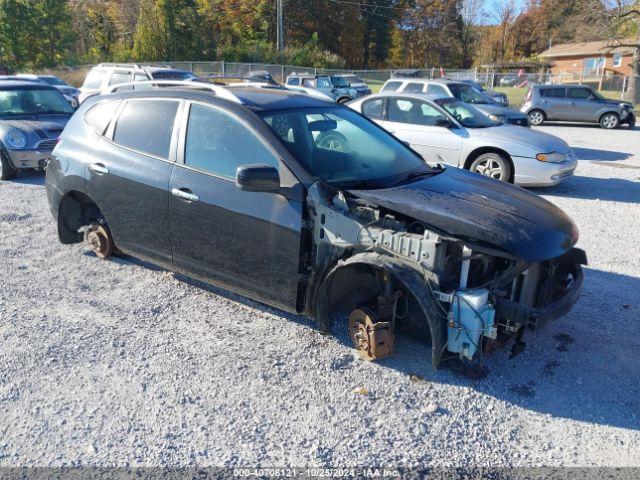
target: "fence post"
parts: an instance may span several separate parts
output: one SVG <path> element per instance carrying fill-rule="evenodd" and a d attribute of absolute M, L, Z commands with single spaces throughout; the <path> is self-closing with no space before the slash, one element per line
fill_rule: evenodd
<path fill-rule="evenodd" d="M 224 77 L 225 73 L 225 62 L 223 59 L 221 63 L 222 74 Z"/>
<path fill-rule="evenodd" d="M 624 100 L 625 93 L 627 80 L 627 76 L 626 75 L 623 77 L 623 81 L 621 95 L 621 100 Z"/>
<path fill-rule="evenodd" d="M 281 65 L 281 82 L 284 83 L 285 81 L 285 69 L 284 65 Z"/>

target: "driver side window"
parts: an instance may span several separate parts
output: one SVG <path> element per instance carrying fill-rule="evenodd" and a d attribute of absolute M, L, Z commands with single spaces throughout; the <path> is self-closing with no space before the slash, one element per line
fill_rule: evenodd
<path fill-rule="evenodd" d="M 263 164 L 279 168 L 279 163 L 270 150 L 237 118 L 222 110 L 199 104 L 192 104 L 190 110 L 187 130 L 184 161 L 187 166 L 229 178 L 235 179 L 237 167 L 248 164 Z"/>

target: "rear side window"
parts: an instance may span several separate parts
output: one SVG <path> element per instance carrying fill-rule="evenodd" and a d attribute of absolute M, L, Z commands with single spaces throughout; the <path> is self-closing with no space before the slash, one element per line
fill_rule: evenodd
<path fill-rule="evenodd" d="M 408 83 L 405 87 L 403 91 L 403 92 L 410 93 L 421 93 L 423 89 L 423 84 L 413 82 L 415 83 Z"/>
<path fill-rule="evenodd" d="M 397 81 L 393 81 L 391 82 L 387 82 L 383 87 L 381 91 L 383 92 L 390 91 L 394 92 L 398 90 L 398 89 L 402 83 L 403 82 Z"/>
<path fill-rule="evenodd" d="M 426 93 L 430 95 L 446 97 L 450 96 L 444 86 L 436 84 L 428 84 Z"/>
<path fill-rule="evenodd" d="M 368 117 L 374 119 L 383 119 L 383 110 L 384 100 L 380 98 L 370 100 L 363 103 L 362 110 L 363 114 Z"/>
<path fill-rule="evenodd" d="M 106 71 L 102 69 L 92 69 L 88 74 L 85 79 L 83 84 L 83 88 L 93 89 L 97 89 L 101 87 L 102 82 L 106 75 Z"/>
<path fill-rule="evenodd" d="M 287 80 L 287 84 L 290 85 L 300 85 L 300 78 L 296 77 L 294 78 L 290 78 Z"/>
<path fill-rule="evenodd" d="M 550 88 L 548 89 L 541 89 L 540 92 L 542 97 L 549 98 L 565 98 L 566 94 L 566 89 L 564 88 Z"/>
<path fill-rule="evenodd" d="M 84 118 L 87 123 L 100 135 L 104 134 L 107 127 L 121 102 L 119 101 L 105 101 L 96 104 L 87 111 Z"/>
<path fill-rule="evenodd" d="M 147 81 L 148 79 L 149 78 L 145 75 L 147 74 L 139 73 L 135 73 L 134 76 L 134 82 Z"/>
<path fill-rule="evenodd" d="M 118 144 L 144 153 L 166 159 L 168 158 L 175 117 L 179 102 L 167 100 L 132 100 L 127 102 L 116 124 L 113 141 Z"/>
<path fill-rule="evenodd" d="M 114 71 L 111 76 L 109 82 L 109 86 L 122 84 L 130 81 L 130 72 L 124 71 Z"/>
<path fill-rule="evenodd" d="M 244 125 L 238 119 L 223 111 L 218 109 L 197 104 L 192 104 L 190 111 L 186 137 L 185 154 L 185 165 L 219 175 L 235 179 L 237 167 L 248 164 L 264 164 L 279 168 L 278 161 L 262 142 Z"/>

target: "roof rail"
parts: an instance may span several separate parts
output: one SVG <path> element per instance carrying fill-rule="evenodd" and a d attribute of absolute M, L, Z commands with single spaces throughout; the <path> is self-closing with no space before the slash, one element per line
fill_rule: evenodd
<path fill-rule="evenodd" d="M 174 69 L 174 67 L 172 65 L 168 64 L 148 64 L 144 65 L 138 65 L 139 68 L 157 68 Z"/>
<path fill-rule="evenodd" d="M 129 82 L 111 86 L 103 90 L 100 94 L 110 94 L 116 92 L 120 89 L 126 89 L 131 86 L 130 90 L 133 90 L 135 86 L 143 86 L 148 85 L 150 89 L 143 89 L 143 91 L 155 88 L 168 87 L 176 87 L 197 90 L 206 90 L 212 92 L 217 96 L 237 103 L 242 103 L 240 99 L 225 87 L 204 82 L 171 80 L 151 80 L 149 81 Z"/>
<path fill-rule="evenodd" d="M 96 66 L 101 67 L 109 67 L 136 68 L 140 68 L 139 64 L 133 63 L 112 63 L 106 62 L 108 63 L 101 63 Z"/>

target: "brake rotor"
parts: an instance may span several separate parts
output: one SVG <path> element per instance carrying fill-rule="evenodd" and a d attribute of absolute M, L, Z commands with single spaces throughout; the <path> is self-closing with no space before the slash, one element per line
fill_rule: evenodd
<path fill-rule="evenodd" d="M 113 243 L 109 233 L 104 225 L 94 225 L 85 233 L 85 239 L 88 245 L 98 258 L 105 259 L 112 253 L 113 247 Z"/>
<path fill-rule="evenodd" d="M 377 322 L 374 313 L 370 310 L 366 308 L 359 308 L 352 311 L 348 320 L 351 339 L 355 349 L 366 359 L 371 360 L 380 359 L 389 356 L 393 353 L 393 348 L 394 336 L 389 322 Z"/>

